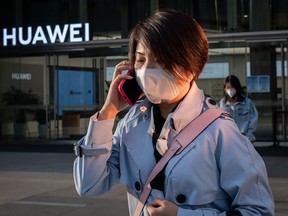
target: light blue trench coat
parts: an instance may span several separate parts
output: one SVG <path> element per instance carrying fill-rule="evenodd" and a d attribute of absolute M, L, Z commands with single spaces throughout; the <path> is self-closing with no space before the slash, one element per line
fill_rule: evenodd
<path fill-rule="evenodd" d="M 166 166 L 165 173 L 164 192 L 153 189 L 146 203 L 150 203 L 157 197 L 169 200 L 179 206 L 178 215 L 214 215 L 226 215 L 226 211 L 237 209 L 242 215 L 265 216 L 274 215 L 274 203 L 272 194 L 269 186 L 265 164 L 248 139 L 241 134 L 237 126 L 231 118 L 219 118 L 203 132 L 185 149 L 180 154 L 173 157 Z M 153 152 L 151 133 L 154 127 L 151 103 L 145 99 L 130 109 L 126 116 L 119 123 L 113 136 L 112 131 L 114 120 L 97 121 L 96 115 L 92 116 L 86 136 L 77 142 L 83 147 L 96 154 L 95 156 L 87 156 L 77 157 L 74 162 L 74 180 L 77 192 L 82 196 L 95 196 L 105 193 L 119 183 L 127 184 L 128 203 L 130 215 L 133 215 L 142 188 L 151 171 L 156 164 Z M 163 149 L 168 148 L 174 136 L 187 124 L 209 106 L 211 106 L 194 82 L 189 92 L 174 112 L 170 115 L 167 128 L 168 142 L 163 142 Z M 142 215 L 148 215 L 145 207 Z"/>

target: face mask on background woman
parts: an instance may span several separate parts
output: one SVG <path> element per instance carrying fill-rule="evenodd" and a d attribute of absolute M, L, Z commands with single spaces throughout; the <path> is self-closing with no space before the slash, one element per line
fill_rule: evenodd
<path fill-rule="evenodd" d="M 228 94 L 230 98 L 234 97 L 236 94 L 236 89 L 234 88 L 228 88 L 230 89 L 226 89 L 226 93 Z"/>

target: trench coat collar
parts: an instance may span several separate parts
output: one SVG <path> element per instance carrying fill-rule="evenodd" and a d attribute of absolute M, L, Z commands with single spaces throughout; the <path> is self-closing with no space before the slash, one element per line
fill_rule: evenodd
<path fill-rule="evenodd" d="M 193 81 L 190 89 L 185 97 L 180 103 L 176 109 L 173 113 L 171 113 L 169 117 L 171 116 L 174 126 L 173 126 L 176 131 L 179 132 L 195 118 L 202 112 L 203 107 L 203 103 L 205 99 L 204 93 L 198 87 L 195 81 Z M 148 112 L 149 109 L 151 115 L 153 115 L 153 110 L 150 109 L 154 107 L 153 106 L 152 103 L 146 98 L 137 106 L 138 107 L 131 112 L 130 113 L 130 118 L 133 118 L 137 113 L 142 112 L 142 114 L 144 114 Z M 153 117 L 154 116 L 150 116 L 152 117 L 152 121 L 150 122 L 154 122 Z M 153 125 L 150 125 L 149 130 L 151 130 L 152 126 Z M 149 134 L 151 134 L 151 131 L 149 131 Z M 153 128 L 152 131 L 153 133 Z"/>
<path fill-rule="evenodd" d="M 203 103 L 205 99 L 204 93 L 199 89 L 195 81 L 194 80 L 189 91 L 183 100 L 176 109 L 173 114 L 172 118 L 175 129 L 178 133 L 187 125 L 201 113 L 203 108 Z"/>
<path fill-rule="evenodd" d="M 202 112 L 204 98 L 205 98 L 203 93 L 197 86 L 196 82 L 192 82 L 190 89 L 183 100 L 179 104 L 174 112 L 169 114 L 163 126 L 160 134 L 156 144 L 156 148 L 158 152 L 162 155 L 167 151 L 172 141 L 174 136 L 176 135 L 187 125 Z M 153 114 L 151 116 L 152 121 L 153 123 Z"/>

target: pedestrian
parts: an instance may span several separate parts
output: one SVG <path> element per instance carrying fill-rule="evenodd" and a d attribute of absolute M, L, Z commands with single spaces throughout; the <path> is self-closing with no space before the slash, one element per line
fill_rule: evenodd
<path fill-rule="evenodd" d="M 221 99 L 219 103 L 219 107 L 230 114 L 230 115 L 235 121 L 239 128 L 241 133 L 244 135 L 253 143 L 256 139 L 253 133 L 256 130 L 258 121 L 258 113 L 256 108 L 254 104 L 251 99 L 250 99 L 243 93 L 243 89 L 241 84 L 238 78 L 234 75 L 230 75 L 226 77 L 224 85 L 224 94 L 225 96 Z"/>
<path fill-rule="evenodd" d="M 133 215 L 142 191 L 146 190 L 145 183 L 151 171 L 159 160 L 163 159 L 166 152 L 174 149 L 169 148 L 174 137 L 190 122 L 202 113 L 215 107 L 216 103 L 210 99 L 206 98 L 195 82 L 199 76 L 208 58 L 208 42 L 203 30 L 195 20 L 188 15 L 171 9 L 166 9 L 158 12 L 136 25 L 130 34 L 129 47 L 129 61 L 123 61 L 116 65 L 112 82 L 105 102 L 102 108 L 91 117 L 87 133 L 75 146 L 75 150 L 77 157 L 74 162 L 74 180 L 77 192 L 82 196 L 96 196 L 105 193 L 120 183 L 125 184 L 127 188 L 129 214 Z M 152 188 L 141 214 L 146 216 L 207 215 L 273 215 L 274 209 L 273 199 L 264 162 L 249 141 L 242 136 L 233 120 L 223 115 L 212 123 L 200 134 L 180 153 L 172 157 L 166 165 L 148 186 Z M 122 73 L 122 71 L 134 69 L 136 78 L 146 97 L 138 101 L 119 122 L 112 136 L 112 131 L 116 115 L 127 106 L 127 102 L 119 93 L 118 86 L 122 79 L 132 79 L 132 76 Z"/>

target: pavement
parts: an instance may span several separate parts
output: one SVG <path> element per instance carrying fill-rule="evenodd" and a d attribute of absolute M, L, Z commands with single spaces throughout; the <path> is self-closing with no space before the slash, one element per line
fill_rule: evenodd
<path fill-rule="evenodd" d="M 1 193 L 0 198 L 0 216 L 18 216 L 27 215 L 32 216 L 36 215 L 55 216 L 93 215 L 101 216 L 110 215 L 124 216 L 128 214 L 126 191 L 125 187 L 121 185 L 108 193 L 96 198 L 84 198 L 79 196 L 76 191 L 73 182 L 72 167 L 75 156 L 73 154 L 73 143 L 78 140 L 68 139 L 45 139 L 31 138 L 25 139 L 1 138 L 0 143 L 0 189 Z M 271 142 L 257 142 L 253 144 L 262 157 L 266 165 L 270 184 L 276 205 L 275 216 L 288 216 L 288 142 L 282 142 L 276 146 Z"/>
<path fill-rule="evenodd" d="M 49 139 L 33 137 L 31 138 L 16 138 L 10 137 L 12 138 L 0 138 L 0 151 L 5 151 L 12 152 L 10 151 L 23 152 L 53 152 L 57 152 L 66 153 L 73 152 L 73 144 L 78 140 L 74 139 Z"/>
<path fill-rule="evenodd" d="M 73 152 L 73 145 L 78 139 L 66 139 L 62 138 L 58 139 L 49 139 L 33 137 L 31 138 L 14 138 L 10 137 L 8 138 L 0 138 L 0 152 L 3 151 L 35 152 L 55 152 L 56 149 L 57 152 L 68 153 Z M 271 141 L 263 141 L 259 142 L 252 143 L 258 152 L 262 156 L 279 156 L 288 157 L 288 141 L 284 142 L 274 143 Z"/>

